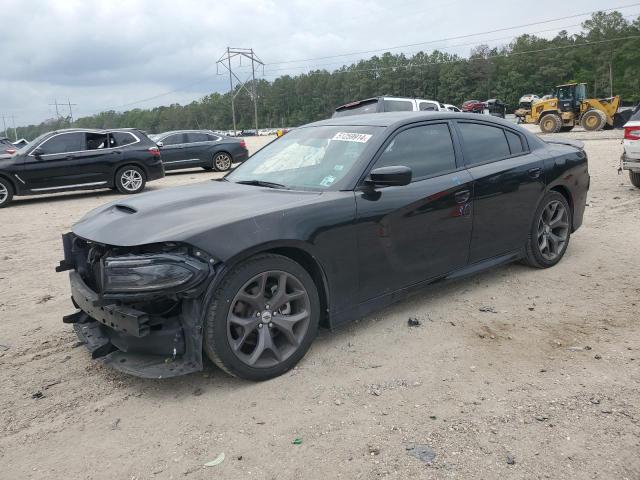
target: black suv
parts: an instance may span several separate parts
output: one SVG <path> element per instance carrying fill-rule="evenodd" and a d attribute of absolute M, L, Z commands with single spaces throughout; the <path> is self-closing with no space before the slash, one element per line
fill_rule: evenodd
<path fill-rule="evenodd" d="M 0 155 L 0 208 L 8 205 L 14 195 L 26 195 L 63 192 L 73 190 L 111 188 L 125 194 L 134 194 L 143 190 L 147 181 L 158 179 L 164 177 L 164 170 L 157 145 L 139 130 L 133 129 L 101 130 L 79 129 L 66 129 L 43 134 L 12 155 Z"/>
<path fill-rule="evenodd" d="M 186 168 L 201 167 L 207 170 L 228 171 L 233 163 L 244 162 L 248 157 L 248 151 L 244 140 L 226 137 L 207 130 L 182 130 L 180 131 L 172 131 L 150 136 L 162 150 L 162 159 L 166 170 L 182 169 Z"/>

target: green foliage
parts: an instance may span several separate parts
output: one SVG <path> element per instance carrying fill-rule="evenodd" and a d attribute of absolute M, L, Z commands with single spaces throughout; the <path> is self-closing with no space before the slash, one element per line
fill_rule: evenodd
<path fill-rule="evenodd" d="M 422 97 L 458 105 L 468 99 L 500 98 L 512 107 L 516 105 L 520 96 L 527 93 L 542 95 L 552 92 L 555 85 L 574 81 L 587 83 L 590 96 L 605 97 L 610 95 L 609 70 L 611 62 L 614 81 L 613 92 L 620 95 L 627 104 L 640 102 L 640 38 L 621 39 L 640 35 L 640 17 L 630 23 L 618 12 L 599 12 L 583 23 L 583 32 L 570 36 L 563 30 L 550 40 L 526 34 L 520 36 L 507 45 L 496 49 L 482 44 L 472 50 L 468 59 L 436 50 L 430 53 L 422 52 L 411 55 L 386 53 L 332 71 L 318 70 L 295 76 L 284 75 L 272 81 L 259 80 L 257 85 L 260 127 L 294 126 L 329 117 L 336 106 L 358 99 L 381 95 Z M 75 120 L 74 126 L 90 128 L 136 127 L 151 133 L 183 128 L 232 129 L 231 103 L 230 94 L 213 93 L 187 105 L 176 104 L 148 109 L 135 109 L 123 112 L 108 111 Z M 253 128 L 253 105 L 245 90 L 236 97 L 236 115 L 238 129 Z M 33 138 L 41 133 L 70 125 L 66 118 L 18 128 L 18 137 Z M 609 39 L 620 40 L 601 42 Z"/>

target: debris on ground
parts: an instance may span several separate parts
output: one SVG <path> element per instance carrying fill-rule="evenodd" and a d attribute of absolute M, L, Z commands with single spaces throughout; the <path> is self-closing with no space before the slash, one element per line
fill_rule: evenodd
<path fill-rule="evenodd" d="M 340 399 L 336 399 L 334 402 L 335 404 L 339 406 L 340 405 L 342 405 L 342 401 Z"/>
<path fill-rule="evenodd" d="M 493 306 L 482 306 L 484 307 L 480 307 L 479 310 L 480 312 L 491 313 L 498 313 Z"/>
<path fill-rule="evenodd" d="M 417 327 L 422 325 L 421 321 L 414 317 L 410 317 L 407 322 L 408 326 L 411 327 Z"/>
<path fill-rule="evenodd" d="M 10 349 L 11 347 L 9 346 L 0 344 L 0 350 L 2 351 L 6 351 Z"/>
<path fill-rule="evenodd" d="M 197 388 L 191 393 L 195 396 L 199 396 L 203 394 L 203 392 L 202 388 Z"/>
<path fill-rule="evenodd" d="M 53 299 L 55 297 L 51 296 L 53 295 L 47 294 L 43 296 L 36 302 L 39 304 L 43 304 Z"/>
<path fill-rule="evenodd" d="M 436 453 L 430 446 L 422 444 L 417 444 L 413 445 L 406 446 L 407 453 L 412 456 L 424 462 L 429 463 L 433 462 L 436 457 Z"/>
<path fill-rule="evenodd" d="M 514 456 L 509 454 L 506 457 L 506 463 L 509 465 L 515 465 L 516 461 Z"/>
<path fill-rule="evenodd" d="M 376 456 L 380 454 L 380 448 L 376 446 L 370 445 L 368 445 L 368 450 L 370 455 L 372 456 Z"/>
<path fill-rule="evenodd" d="M 602 358 L 600 354 L 597 354 L 593 357 L 598 360 Z"/>
<path fill-rule="evenodd" d="M 302 443 L 302 438 L 300 437 L 296 437 L 292 442 L 292 444 L 297 445 L 303 444 Z"/>
<path fill-rule="evenodd" d="M 111 426 L 111 429 L 114 430 L 118 429 L 121 420 L 120 418 L 116 418 L 113 422 Z"/>
<path fill-rule="evenodd" d="M 40 399 L 45 397 L 45 395 L 40 391 L 34 392 L 31 396 L 32 399 Z"/>
<path fill-rule="evenodd" d="M 204 466 L 209 467 L 216 466 L 220 464 L 225 460 L 225 456 L 224 452 L 222 453 L 220 453 L 218 457 L 217 457 L 213 460 L 204 464 Z"/>

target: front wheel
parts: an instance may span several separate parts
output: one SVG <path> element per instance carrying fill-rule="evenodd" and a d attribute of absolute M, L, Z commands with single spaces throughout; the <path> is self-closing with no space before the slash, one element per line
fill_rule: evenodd
<path fill-rule="evenodd" d="M 142 169 L 136 166 L 131 165 L 123 167 L 117 171 L 115 179 L 115 186 L 120 193 L 127 194 L 135 194 L 140 192 L 145 188 L 146 182 L 146 174 Z"/>
<path fill-rule="evenodd" d="M 0 177 L 0 208 L 6 207 L 11 203 L 14 193 L 13 185 L 9 181 L 4 179 L 5 178 Z"/>
<path fill-rule="evenodd" d="M 563 195 L 552 190 L 544 197 L 535 214 L 525 249 L 526 253 L 525 260 L 531 266 L 538 268 L 547 268 L 555 265 L 561 260 L 565 253 L 570 240 L 572 216 L 569 204 Z"/>
<path fill-rule="evenodd" d="M 308 350 L 317 332 L 320 315 L 320 303 L 316 285 L 306 270 L 296 262 L 286 257 L 272 254 L 262 254 L 254 257 L 233 268 L 225 277 L 216 292 L 207 313 L 204 335 L 204 352 L 220 368 L 231 375 L 250 380 L 261 381 L 281 375 L 295 366 Z"/>

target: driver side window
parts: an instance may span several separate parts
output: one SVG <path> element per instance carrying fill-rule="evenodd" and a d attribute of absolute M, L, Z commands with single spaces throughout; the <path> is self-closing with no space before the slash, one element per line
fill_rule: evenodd
<path fill-rule="evenodd" d="M 442 123 L 415 127 L 404 130 L 397 134 L 376 162 L 374 168 L 389 166 L 406 166 L 412 169 L 412 182 L 428 177 L 439 175 L 456 169 L 455 152 L 448 124 Z"/>
<path fill-rule="evenodd" d="M 42 152 L 41 155 L 45 155 L 65 153 L 76 152 L 81 151 L 85 149 L 85 132 L 72 132 L 70 133 L 65 133 L 56 135 L 45 141 L 39 148 Z"/>

